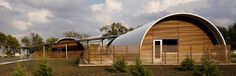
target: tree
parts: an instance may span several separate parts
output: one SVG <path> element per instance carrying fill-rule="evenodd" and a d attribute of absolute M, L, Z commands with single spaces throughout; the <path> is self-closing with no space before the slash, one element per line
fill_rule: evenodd
<path fill-rule="evenodd" d="M 12 76 L 27 76 L 26 70 L 19 64 L 18 65 L 16 69 L 15 68 L 14 75 Z"/>
<path fill-rule="evenodd" d="M 218 26 L 218 28 L 224 37 L 227 43 L 230 44 L 232 49 L 235 50 L 236 48 L 236 23 L 235 23 L 232 25 L 228 26 L 228 30 L 227 28 Z"/>
<path fill-rule="evenodd" d="M 40 45 L 44 44 L 43 39 L 39 34 L 35 33 L 30 33 L 30 35 L 28 38 L 27 36 L 23 37 L 24 38 L 20 41 L 26 46 L 30 46 L 28 49 L 30 53 L 33 53 L 34 51 L 38 51 L 42 49 L 42 46 Z"/>
<path fill-rule="evenodd" d="M 225 39 L 229 38 L 228 37 L 228 29 L 224 27 L 220 26 L 217 26 L 217 27 L 222 34 Z"/>
<path fill-rule="evenodd" d="M 52 38 L 48 38 L 46 41 L 47 44 L 51 44 L 55 43 L 58 39 L 59 38 L 50 37 Z"/>
<path fill-rule="evenodd" d="M 129 29 L 120 23 L 112 23 L 111 25 L 107 25 L 102 27 L 100 30 L 101 33 L 102 31 L 103 35 L 103 36 L 107 36 L 118 35 L 124 34 L 131 30 L 133 30 L 133 28 L 129 28 Z"/>
<path fill-rule="evenodd" d="M 1 49 L 1 53 L 3 53 L 4 52 L 4 46 L 6 41 L 6 37 L 5 34 L 0 32 L 0 49 Z M 2 55 L 4 55 L 2 54 Z M 3 57 L 3 56 L 2 57 Z"/>
<path fill-rule="evenodd" d="M 68 37 L 77 38 L 81 38 L 81 35 L 78 33 L 73 31 L 69 31 L 64 33 L 64 37 Z"/>
<path fill-rule="evenodd" d="M 222 76 L 222 74 L 220 70 L 217 66 L 218 65 L 213 64 L 213 62 L 208 58 L 210 57 L 204 57 L 202 60 L 201 64 L 195 68 L 193 72 L 192 71 L 193 76 Z"/>
<path fill-rule="evenodd" d="M 142 61 L 138 58 L 137 57 L 136 63 L 134 67 L 135 68 L 132 68 L 131 72 L 132 76 L 152 76 L 152 75 L 151 71 L 147 69 L 142 65 Z"/>
<path fill-rule="evenodd" d="M 42 60 L 40 64 L 39 62 L 39 65 L 35 73 L 34 72 L 34 76 L 53 76 L 53 72 L 51 67 L 49 66 L 47 61 L 46 60 Z"/>
<path fill-rule="evenodd" d="M 31 41 L 30 41 L 32 46 L 33 46 L 30 51 L 32 54 L 34 51 L 38 51 L 42 50 L 42 47 L 44 46 L 39 46 L 43 44 L 44 44 L 43 39 L 39 34 L 35 33 L 31 33 L 30 36 L 31 37 Z"/>
<path fill-rule="evenodd" d="M 119 57 L 113 62 L 112 67 L 113 65 L 113 70 L 120 72 L 127 72 L 128 71 L 128 67 L 127 63 L 123 57 Z"/>
<path fill-rule="evenodd" d="M 48 38 L 46 41 L 47 44 L 52 44 L 56 42 L 58 39 L 59 38 L 50 37 L 52 38 Z M 48 46 L 48 50 L 52 50 L 52 46 L 50 45 Z"/>
<path fill-rule="evenodd" d="M 84 39 L 90 36 L 86 34 L 81 34 L 77 32 L 73 31 L 69 31 L 64 33 L 63 32 L 64 37 L 68 37 L 75 38 Z"/>
<path fill-rule="evenodd" d="M 232 49 L 236 49 L 236 23 L 232 24 L 234 25 L 228 27 L 228 38 L 226 38 L 229 44 L 231 44 Z"/>
<path fill-rule="evenodd" d="M 21 40 L 22 43 L 26 46 L 30 46 L 30 41 L 25 35 Z"/>
<path fill-rule="evenodd" d="M 20 47 L 20 45 L 17 39 L 14 37 L 10 35 L 9 34 L 6 38 L 6 43 L 5 47 L 7 48 L 7 54 L 8 56 L 12 56 L 14 53 L 18 52 L 18 50 Z"/>
<path fill-rule="evenodd" d="M 6 38 L 5 34 L 0 32 L 0 45 L 4 45 L 4 44 L 6 40 Z"/>

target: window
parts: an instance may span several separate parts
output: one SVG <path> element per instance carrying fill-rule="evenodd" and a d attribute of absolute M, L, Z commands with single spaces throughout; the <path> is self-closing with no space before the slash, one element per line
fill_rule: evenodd
<path fill-rule="evenodd" d="M 163 49 L 165 52 L 177 52 L 178 50 L 178 45 L 177 47 L 178 43 L 178 40 L 176 39 L 165 39 L 161 40 L 163 41 L 163 46 L 164 44 Z"/>
<path fill-rule="evenodd" d="M 163 40 L 163 45 L 178 45 L 178 40 L 176 39 L 163 39 L 162 42 Z"/>

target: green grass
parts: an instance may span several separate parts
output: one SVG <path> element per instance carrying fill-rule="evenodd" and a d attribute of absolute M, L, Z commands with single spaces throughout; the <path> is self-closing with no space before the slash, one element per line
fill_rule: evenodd
<path fill-rule="evenodd" d="M 19 55 L 18 57 L 14 56 L 12 57 L 3 57 L 5 58 L 0 57 L 0 63 L 5 62 L 13 61 L 20 60 L 21 60 L 21 57 Z M 22 59 L 26 59 L 26 57 L 22 57 Z"/>
<path fill-rule="evenodd" d="M 54 76 L 130 76 L 130 74 L 128 73 L 117 73 L 110 71 L 111 66 L 110 68 L 109 66 L 103 67 L 79 67 L 74 64 L 75 59 L 48 59 L 49 65 L 53 68 L 54 74 Z M 156 76 L 191 76 L 191 72 L 178 71 L 180 70 L 176 69 L 180 66 L 172 65 L 156 65 L 154 66 L 145 66 L 149 69 L 152 70 L 153 75 Z M 20 63 L 24 65 L 22 66 L 25 67 L 29 76 L 33 76 L 33 71 L 34 73 L 37 66 L 38 66 L 39 60 L 33 60 L 29 61 Z M 17 65 L 18 64 L 10 64 L 6 65 L 1 65 L 0 68 L 0 76 L 12 76 L 12 73 Z M 223 72 L 224 76 L 232 76 L 236 75 L 235 69 L 236 71 L 236 65 L 230 65 L 226 66 L 226 65 L 224 66 L 219 66 L 219 67 Z M 128 68 L 130 69 L 132 66 Z"/>

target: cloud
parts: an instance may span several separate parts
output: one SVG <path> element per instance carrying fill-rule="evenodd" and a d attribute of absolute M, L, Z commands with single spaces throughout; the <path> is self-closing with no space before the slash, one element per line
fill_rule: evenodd
<path fill-rule="evenodd" d="M 215 21 L 216 25 L 221 26 L 230 25 L 234 23 L 234 21 L 232 21 L 232 20 L 228 18 L 223 17 L 221 18 L 214 19 L 214 23 Z"/>
<path fill-rule="evenodd" d="M 51 20 L 48 18 L 53 17 L 53 14 L 49 11 L 44 9 L 42 10 L 32 11 L 27 14 L 28 18 L 27 16 L 28 20 L 26 21 L 18 20 L 14 20 L 12 23 L 16 29 L 21 30 L 19 31 L 24 31 L 31 27 L 35 26 L 35 24 L 40 24 L 47 23 Z"/>
<path fill-rule="evenodd" d="M 147 4 L 143 6 L 144 11 L 146 11 L 148 13 L 156 13 L 160 12 L 165 11 L 170 8 L 174 7 L 175 9 L 175 6 L 188 3 L 196 1 L 197 0 L 173 0 L 175 1 L 171 0 L 154 0 L 147 3 Z"/>
<path fill-rule="evenodd" d="M 33 11 L 28 13 L 29 21 L 29 22 L 34 23 L 45 23 L 49 22 L 49 18 L 53 16 L 53 15 L 50 11 L 46 10 L 42 9 L 44 10 Z"/>
<path fill-rule="evenodd" d="M 3 7 L 8 9 L 11 10 L 13 9 L 11 5 L 7 2 L 4 0 L 0 0 L 0 7 Z"/>
<path fill-rule="evenodd" d="M 15 28 L 21 31 L 25 31 L 26 30 L 33 25 L 29 22 L 21 21 L 14 21 L 12 22 Z"/>
<path fill-rule="evenodd" d="M 94 17 L 96 21 L 102 24 L 108 24 L 112 22 L 114 20 L 112 20 L 113 18 L 111 17 L 116 16 L 113 14 L 119 13 L 122 9 L 122 3 L 117 0 L 106 0 L 105 3 L 101 3 L 92 5 L 90 7 L 93 13 L 94 13 Z"/>

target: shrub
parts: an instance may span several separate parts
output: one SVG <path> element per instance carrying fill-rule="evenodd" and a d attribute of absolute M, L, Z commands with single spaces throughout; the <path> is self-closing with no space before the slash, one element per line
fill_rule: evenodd
<path fill-rule="evenodd" d="M 194 68 L 194 61 L 190 58 L 187 56 L 188 57 L 181 62 L 181 66 L 180 69 L 184 71 L 192 71 Z"/>
<path fill-rule="evenodd" d="M 26 70 L 19 64 L 18 63 L 17 67 L 14 72 L 13 76 L 27 76 Z"/>
<path fill-rule="evenodd" d="M 75 62 L 76 65 L 79 65 L 80 63 L 80 57 L 77 57 L 76 61 Z"/>
<path fill-rule="evenodd" d="M 113 64 L 113 68 L 115 71 L 122 72 L 127 72 L 128 70 L 128 66 L 124 58 L 120 57 L 119 57 L 113 62 L 112 66 Z"/>
<path fill-rule="evenodd" d="M 193 76 L 221 76 L 221 72 L 217 66 L 212 63 L 209 59 L 210 58 L 203 58 L 201 65 L 200 65 L 195 68 L 193 72 Z"/>
<path fill-rule="evenodd" d="M 39 65 L 34 75 L 37 76 L 53 76 L 53 72 L 51 67 L 49 66 L 47 61 L 46 60 L 42 60 L 39 64 Z"/>
<path fill-rule="evenodd" d="M 142 65 L 142 61 L 141 60 L 137 58 L 136 63 L 134 67 L 135 68 L 132 68 L 131 72 L 132 76 L 152 76 L 151 71 L 147 69 Z"/>

